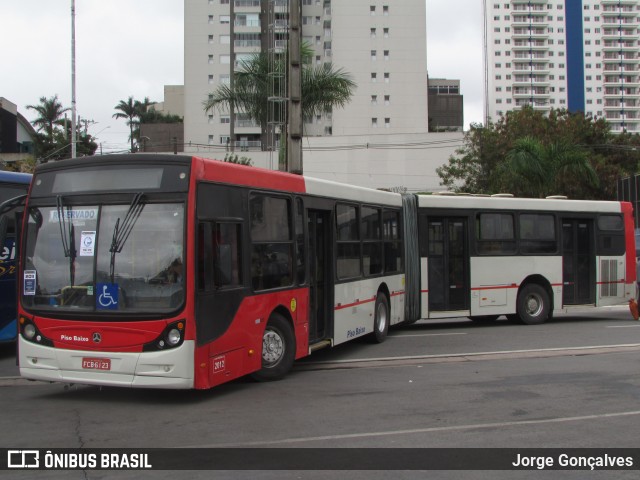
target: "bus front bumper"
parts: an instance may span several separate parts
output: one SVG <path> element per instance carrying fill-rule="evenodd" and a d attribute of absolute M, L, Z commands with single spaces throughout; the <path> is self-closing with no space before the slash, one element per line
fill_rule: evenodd
<path fill-rule="evenodd" d="M 157 352 L 102 352 L 58 349 L 28 342 L 19 335 L 19 364 L 21 376 L 27 379 L 74 384 L 101 385 L 106 386 L 141 388 L 194 389 L 194 370 L 193 366 L 195 345 L 193 341 L 185 341 L 179 348 Z M 87 364 L 94 366 L 88 368 Z"/>

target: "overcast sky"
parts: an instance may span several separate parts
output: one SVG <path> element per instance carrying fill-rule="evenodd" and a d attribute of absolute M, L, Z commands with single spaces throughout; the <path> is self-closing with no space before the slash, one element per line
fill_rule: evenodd
<path fill-rule="evenodd" d="M 183 0 L 76 0 L 76 100 L 78 115 L 96 122 L 89 127 L 89 133 L 97 137 L 105 152 L 128 149 L 128 128 L 124 120 L 112 119 L 115 105 L 131 96 L 140 100 L 147 96 L 154 101 L 162 101 L 164 85 L 183 84 Z M 71 0 L 0 0 L 0 59 L 2 66 L 0 78 L 0 96 L 18 105 L 18 111 L 31 121 L 35 114 L 25 106 L 38 104 L 40 96 L 50 97 L 57 94 L 64 106 L 71 107 Z M 465 105 L 465 130 L 471 122 L 482 122 L 482 0 L 426 0 L 427 14 L 427 67 L 431 78 L 460 79 Z"/>

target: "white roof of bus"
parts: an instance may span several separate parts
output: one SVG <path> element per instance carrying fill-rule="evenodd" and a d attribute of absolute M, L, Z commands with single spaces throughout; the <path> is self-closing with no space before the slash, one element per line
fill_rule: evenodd
<path fill-rule="evenodd" d="M 611 201 L 573 200 L 567 199 L 540 199 L 478 196 L 466 195 L 419 195 L 419 207 L 448 209 L 455 208 L 474 210 L 479 209 L 486 209 L 507 210 L 514 209 L 544 211 L 590 212 L 621 212 L 621 202 Z"/>
<path fill-rule="evenodd" d="M 389 192 L 339 183 L 327 180 L 309 177 L 305 177 L 306 193 L 318 196 L 358 202 L 384 205 L 395 206 L 402 206 L 402 196 L 397 193 Z"/>

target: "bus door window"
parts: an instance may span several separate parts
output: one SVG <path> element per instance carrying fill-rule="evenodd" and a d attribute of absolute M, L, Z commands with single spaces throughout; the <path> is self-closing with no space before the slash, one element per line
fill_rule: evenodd
<path fill-rule="evenodd" d="M 251 238 L 252 242 L 251 255 L 251 265 L 252 285 L 254 290 L 264 290 L 291 286 L 293 282 L 293 253 L 292 216 L 291 201 L 287 198 L 258 194 L 253 194 L 250 198 Z"/>
<path fill-rule="evenodd" d="M 213 240 L 214 282 L 215 288 L 242 286 L 241 263 L 241 223 L 218 223 L 214 225 L 213 236 Z"/>
<path fill-rule="evenodd" d="M 295 232 L 296 261 L 297 279 L 298 286 L 306 283 L 305 240 L 304 215 L 304 206 L 301 198 L 296 198 Z"/>
<path fill-rule="evenodd" d="M 563 245 L 563 304 L 568 305 L 577 305 L 590 304 L 595 302 L 594 282 L 595 258 L 593 247 L 593 222 L 588 219 L 563 219 L 562 223 Z"/>
<path fill-rule="evenodd" d="M 469 287 L 468 274 L 469 260 L 467 242 L 467 220 L 463 218 L 429 218 L 428 223 L 428 239 L 429 267 L 428 271 L 429 293 L 429 309 L 434 311 L 463 310 L 469 307 Z"/>
<path fill-rule="evenodd" d="M 331 231 L 330 212 L 325 210 L 308 210 L 307 215 L 309 246 L 309 264 L 310 288 L 309 323 L 310 343 L 324 339 L 328 334 L 329 316 L 331 312 L 326 308 L 330 303 L 331 280 L 332 278 L 330 262 L 332 258 L 331 247 Z"/>

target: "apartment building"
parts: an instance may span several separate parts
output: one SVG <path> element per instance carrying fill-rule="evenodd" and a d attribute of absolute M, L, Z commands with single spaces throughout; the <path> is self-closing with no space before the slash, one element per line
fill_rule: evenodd
<path fill-rule="evenodd" d="M 508 2 L 485 0 L 485 28 L 486 32 L 485 57 L 486 116 L 495 122 L 507 111 L 520 109 L 527 104 L 540 111 L 565 108 L 573 112 L 581 111 L 590 116 L 607 119 L 613 132 L 640 132 L 640 92 L 638 32 L 640 5 L 639 0 L 512 0 Z"/>
<path fill-rule="evenodd" d="M 344 108 L 305 120 L 304 131 L 306 136 L 337 136 L 428 132 L 425 0 L 404 0 L 398 3 L 387 0 L 301 0 L 301 36 L 313 49 L 312 66 L 330 62 L 349 73 L 358 86 L 351 102 Z M 231 139 L 231 114 L 223 111 L 204 112 L 202 103 L 218 85 L 231 82 L 231 68 L 238 68 L 242 60 L 257 52 L 286 48 L 288 17 L 288 0 L 185 0 L 185 140 L 186 144 L 226 145 Z M 261 127 L 240 111 L 234 114 L 233 134 L 237 143 L 250 149 L 261 149 Z"/>

